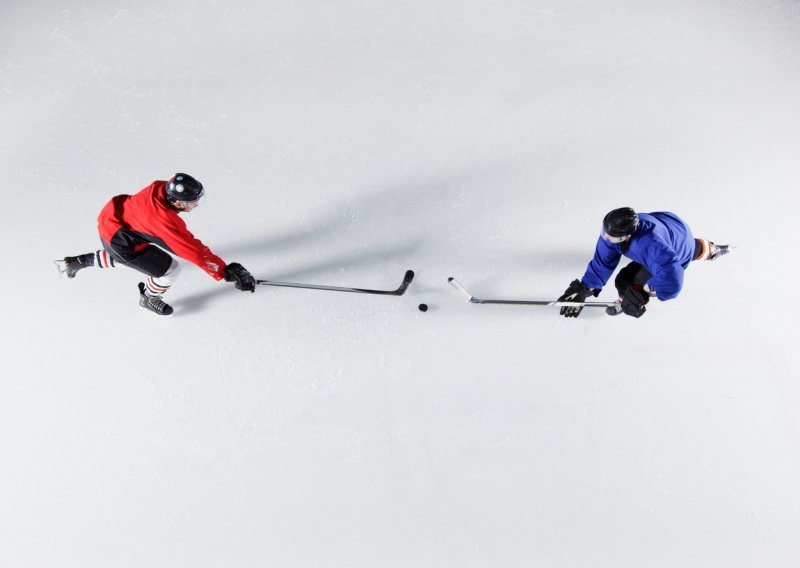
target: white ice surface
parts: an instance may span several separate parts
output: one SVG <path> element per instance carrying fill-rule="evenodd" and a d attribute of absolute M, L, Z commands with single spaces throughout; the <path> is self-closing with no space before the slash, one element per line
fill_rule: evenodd
<path fill-rule="evenodd" d="M 797 350 L 800 151 L 800 5 L 790 0 L 577 0 L 235 1 L 92 1 L 4 0 L 0 8 L 0 219 L 4 260 L 0 396 L 0 566 L 4 567 L 662 567 L 800 566 L 800 363 Z M 133 192 L 176 171 L 194 173 L 208 188 L 208 202 L 186 217 L 191 229 L 225 260 L 241 262 L 262 278 L 381 288 L 395 287 L 408 267 L 418 276 L 402 299 L 271 288 L 243 295 L 188 264 L 169 298 L 177 313 L 162 319 L 138 308 L 135 271 L 83 271 L 73 282 L 57 278 L 52 259 L 97 249 L 96 215 L 111 195 Z M 697 234 L 738 246 L 722 261 L 691 266 L 680 298 L 653 306 L 641 320 L 586 311 L 577 321 L 559 318 L 555 309 L 468 305 L 446 283 L 451 275 L 483 297 L 553 298 L 584 271 L 604 212 L 623 205 L 682 214 Z"/>

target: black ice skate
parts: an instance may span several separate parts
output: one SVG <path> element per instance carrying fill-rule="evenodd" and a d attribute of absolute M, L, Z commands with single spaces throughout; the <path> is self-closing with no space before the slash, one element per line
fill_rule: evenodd
<path fill-rule="evenodd" d="M 711 243 L 711 251 L 708 260 L 714 260 L 729 253 L 729 245 L 718 245 L 712 242 Z"/>
<path fill-rule="evenodd" d="M 142 307 L 159 315 L 169 315 L 173 313 L 173 308 L 168 304 L 162 300 L 160 296 L 149 296 L 145 294 L 145 284 L 141 282 L 138 285 L 140 294 L 139 299 L 139 305 Z"/>
<path fill-rule="evenodd" d="M 61 276 L 72 279 L 80 270 L 87 267 L 94 266 L 94 254 L 86 254 L 75 257 L 66 257 L 62 260 L 58 260 L 54 261 L 56 268 Z"/>

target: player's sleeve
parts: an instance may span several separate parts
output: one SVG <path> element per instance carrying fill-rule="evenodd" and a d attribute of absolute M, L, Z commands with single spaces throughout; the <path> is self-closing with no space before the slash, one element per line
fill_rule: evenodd
<path fill-rule="evenodd" d="M 178 256 L 198 266 L 216 280 L 222 280 L 224 276 L 225 262 L 211 251 L 209 247 L 196 238 L 188 229 L 182 219 L 176 216 L 165 225 L 165 231 L 162 237 L 166 245 Z"/>
<path fill-rule="evenodd" d="M 595 290 L 601 290 L 606 284 L 619 263 L 621 255 L 618 249 L 607 242 L 600 236 L 598 240 L 593 258 L 588 265 L 585 273 L 581 280 L 589 288 Z"/>
<path fill-rule="evenodd" d="M 660 250 L 653 252 L 651 257 L 655 260 L 647 269 L 654 275 L 647 283 L 654 289 L 659 300 L 665 301 L 676 298 L 683 287 L 684 277 L 684 269 L 676 255 L 672 251 L 662 247 Z"/>

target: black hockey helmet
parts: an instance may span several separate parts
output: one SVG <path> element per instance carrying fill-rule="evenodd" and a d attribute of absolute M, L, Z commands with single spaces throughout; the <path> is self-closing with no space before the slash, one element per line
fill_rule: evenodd
<path fill-rule="evenodd" d="M 625 207 L 612 210 L 603 218 L 603 230 L 606 235 L 616 238 L 627 237 L 633 234 L 636 230 L 639 223 L 639 219 L 637 213 L 631 208 Z"/>
<path fill-rule="evenodd" d="M 204 189 L 202 184 L 190 175 L 183 173 L 177 173 L 167 182 L 166 189 L 167 200 L 173 204 L 178 201 L 187 202 L 193 202 L 199 200 L 204 194 Z"/>

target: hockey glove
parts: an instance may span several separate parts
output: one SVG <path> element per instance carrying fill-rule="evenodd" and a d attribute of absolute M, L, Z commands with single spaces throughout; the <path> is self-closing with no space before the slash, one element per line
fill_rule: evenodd
<path fill-rule="evenodd" d="M 583 284 L 580 280 L 576 279 L 569 285 L 564 294 L 556 301 L 563 302 L 584 302 L 588 297 L 597 295 L 597 293 Z M 577 318 L 583 309 L 583 306 L 562 306 L 559 314 L 567 318 Z"/>
<path fill-rule="evenodd" d="M 626 289 L 622 299 L 621 307 L 624 313 L 627 315 L 637 318 L 641 317 L 646 312 L 645 304 L 647 304 L 650 296 L 644 290 L 642 286 L 636 285 L 632 285 Z"/>
<path fill-rule="evenodd" d="M 233 262 L 227 265 L 224 271 L 224 277 L 226 282 L 235 282 L 236 289 L 244 291 L 254 292 L 256 283 L 254 278 L 250 272 L 238 263 Z"/>

